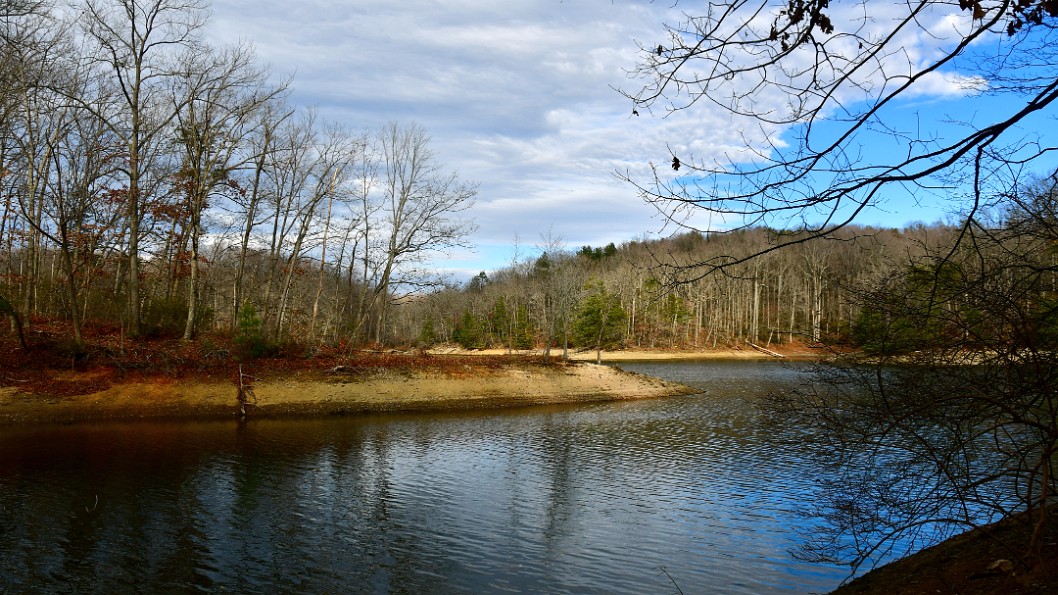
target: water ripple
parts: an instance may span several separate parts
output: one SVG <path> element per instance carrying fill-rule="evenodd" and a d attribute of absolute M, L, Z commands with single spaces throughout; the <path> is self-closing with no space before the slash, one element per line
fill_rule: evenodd
<path fill-rule="evenodd" d="M 842 569 L 805 566 L 789 556 L 804 522 L 795 511 L 820 472 L 791 452 L 779 452 L 760 432 L 751 398 L 792 381 L 791 371 L 777 367 L 648 365 L 639 370 L 699 386 L 704 394 L 677 399 L 454 414 L 371 416 L 344 419 L 195 424 L 115 424 L 0 431 L 0 591 L 99 592 L 146 589 L 159 591 L 522 593 L 634 593 L 675 591 L 722 593 L 799 593 L 830 590 L 845 576 Z"/>

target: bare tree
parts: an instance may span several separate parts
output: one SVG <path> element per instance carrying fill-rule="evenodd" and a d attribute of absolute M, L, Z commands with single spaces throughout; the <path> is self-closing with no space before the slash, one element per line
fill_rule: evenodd
<path fill-rule="evenodd" d="M 63 129 L 66 114 L 60 99 L 48 88 L 62 76 L 61 72 L 66 66 L 57 57 L 64 41 L 61 23 L 39 15 L 19 15 L 16 26 L 5 37 L 4 91 L 6 108 L 4 117 L 9 164 L 5 168 L 13 178 L 15 189 L 13 193 L 26 228 L 24 235 L 24 249 L 20 261 L 21 310 L 26 320 L 36 313 L 39 271 L 44 253 L 43 213 L 45 196 L 52 171 L 52 152 Z"/>
<path fill-rule="evenodd" d="M 106 129 L 101 121 L 92 114 L 75 106 L 53 106 L 54 116 L 58 117 L 60 126 L 54 133 L 50 151 L 51 171 L 42 208 L 44 219 L 40 231 L 59 251 L 65 291 L 65 310 L 71 325 L 73 341 L 77 349 L 83 349 L 82 324 L 82 287 L 88 287 L 91 280 L 91 266 L 121 220 L 121 212 L 113 208 L 113 202 L 106 199 L 107 189 L 118 169 L 116 140 Z M 79 78 L 76 67 L 62 73 L 69 78 L 64 84 L 70 87 L 86 84 Z"/>
<path fill-rule="evenodd" d="M 1050 248 L 1058 238 L 1051 198 L 1045 198 L 1028 209 L 1014 208 L 1003 223 L 992 226 L 970 225 L 960 247 L 940 250 L 913 261 L 858 297 L 863 309 L 855 330 L 866 353 L 847 356 L 836 365 L 821 366 L 812 387 L 772 396 L 769 418 L 801 448 L 810 448 L 835 471 L 818 495 L 815 511 L 825 523 L 803 550 L 811 559 L 849 563 L 855 567 L 892 552 L 895 546 L 919 548 L 963 530 L 1012 516 L 1029 527 L 1025 543 L 1007 543 L 1011 558 L 1028 569 L 1041 562 L 1040 551 L 1058 494 L 1055 461 L 1058 445 L 1058 316 L 1052 291 L 1058 271 Z"/>
<path fill-rule="evenodd" d="M 770 251 L 823 236 L 856 220 L 865 210 L 881 204 L 889 192 L 914 193 L 918 198 L 954 196 L 956 185 L 964 189 L 962 209 L 971 212 L 980 207 L 993 177 L 1008 181 L 1051 148 L 1018 127 L 1050 109 L 1058 94 L 1058 63 L 1050 36 L 1058 10 L 1054 2 L 997 0 L 951 3 L 932 0 L 885 3 L 833 4 L 825 0 L 781 2 L 743 0 L 709 5 L 707 10 L 667 29 L 662 39 L 642 46 L 643 57 L 633 74 L 645 82 L 640 90 L 625 92 L 637 114 L 659 110 L 669 115 L 692 109 L 721 111 L 738 141 L 712 155 L 677 154 L 673 146 L 691 146 L 693 139 L 671 139 L 671 166 L 653 166 L 648 180 L 619 172 L 671 221 L 691 227 L 705 214 L 726 225 L 805 229 L 808 233 L 787 238 L 763 250 Z M 932 85 L 1007 98 L 958 128 L 940 131 L 896 128 L 889 117 L 900 104 Z M 696 263 L 694 274 L 731 266 L 749 257 Z M 893 149 L 867 158 L 865 146 L 881 143 Z M 923 39 L 924 47 L 908 47 L 914 39 Z"/>
<path fill-rule="evenodd" d="M 67 95 L 85 96 L 85 74 L 68 36 L 68 23 L 48 15 L 34 13 L 41 7 L 24 3 L 5 6 L 4 65 L 4 129 L 12 161 L 3 165 L 16 181 L 15 200 L 22 219 L 28 227 L 22 260 L 23 297 L 22 308 L 26 316 L 37 312 L 40 270 L 49 242 L 59 249 L 66 293 L 65 313 L 70 321 L 75 350 L 83 348 L 76 275 L 81 263 L 82 249 L 91 247 L 93 234 L 86 229 L 102 222 L 89 213 L 103 211 L 91 202 L 96 182 L 105 173 L 106 135 L 85 118 L 87 114 L 66 100 Z M 12 10 L 17 17 L 12 24 Z"/>
<path fill-rule="evenodd" d="M 475 224 L 459 215 L 473 206 L 477 191 L 476 186 L 461 182 L 455 173 L 444 174 L 429 144 L 429 138 L 424 129 L 414 124 L 403 126 L 391 122 L 379 132 L 379 148 L 381 152 L 383 181 L 382 188 L 384 206 L 382 211 L 387 237 L 378 281 L 373 291 L 382 298 L 377 316 L 376 342 L 382 341 L 385 318 L 393 289 L 399 285 L 413 283 L 409 275 L 398 280 L 395 276 L 398 269 L 425 258 L 432 252 L 462 245 Z"/>
<path fill-rule="evenodd" d="M 266 105 L 258 112 L 248 140 L 247 152 L 252 156 L 248 164 L 249 171 L 244 182 L 245 192 L 236 193 L 232 198 L 235 206 L 235 216 L 242 221 L 239 243 L 239 255 L 232 286 L 232 304 L 231 331 L 236 329 L 239 313 L 243 306 L 245 290 L 244 285 L 247 263 L 256 226 L 267 222 L 266 206 L 269 192 L 266 188 L 269 177 L 269 167 L 273 163 L 279 128 L 294 114 L 278 101 Z"/>
<path fill-rule="evenodd" d="M 190 252 L 187 259 L 190 265 L 188 311 L 184 334 L 185 341 L 193 338 L 196 328 L 196 313 L 199 307 L 200 236 L 203 226 L 202 217 L 211 195 L 219 190 L 241 192 L 231 174 L 254 157 L 245 151 L 245 141 L 256 121 L 256 113 L 283 91 L 283 86 L 270 88 L 266 86 L 266 73 L 255 67 L 253 52 L 245 45 L 219 51 L 208 48 L 185 55 L 182 75 L 178 81 L 182 88 L 173 95 L 177 126 L 176 139 L 182 151 L 181 157 L 182 165 L 176 176 L 188 218 Z"/>
<path fill-rule="evenodd" d="M 381 167 L 381 156 L 376 144 L 366 133 L 360 140 L 360 150 L 353 165 L 352 177 L 356 181 L 351 190 L 354 203 L 351 207 L 360 225 L 348 228 L 347 233 L 353 236 L 348 269 L 348 284 L 350 294 L 355 294 L 355 300 L 350 299 L 352 312 L 351 344 L 358 344 L 362 338 L 372 310 L 381 295 L 370 288 L 380 269 L 375 248 L 375 220 L 383 205 L 376 195 L 376 186 L 379 182 L 379 174 Z M 359 273 L 359 277 L 354 280 L 354 273 Z"/>
<path fill-rule="evenodd" d="M 1040 201 L 1024 201 L 1024 182 L 1055 142 L 1030 130 L 1053 112 L 1058 93 L 1058 67 L 1052 37 L 1058 18 L 1058 4 L 1047 1 L 976 0 L 841 4 L 820 0 L 781 2 L 742 0 L 704 8 L 644 47 L 637 74 L 645 85 L 626 94 L 638 115 L 657 110 L 679 119 L 696 110 L 718 110 L 735 128 L 736 142 L 714 154 L 689 154 L 691 142 L 673 138 L 665 167 L 653 167 L 644 178 L 621 172 L 668 220 L 694 228 L 703 217 L 739 228 L 757 226 L 803 230 L 743 256 L 717 255 L 676 268 L 685 280 L 732 268 L 763 254 L 836 234 L 893 193 L 910 194 L 917 200 L 954 200 L 961 224 L 945 246 L 920 248 L 928 255 L 861 293 L 856 331 L 862 345 L 879 348 L 867 360 L 850 358 L 823 368 L 814 389 L 778 395 L 772 410 L 777 425 L 835 465 L 836 479 L 821 495 L 818 512 L 833 531 L 808 545 L 817 558 L 862 564 L 904 539 L 914 548 L 962 529 L 1023 512 L 1038 525 L 1020 560 L 1031 567 L 1055 497 L 1055 387 L 1054 299 L 1045 289 L 1054 274 L 1054 227 Z M 938 86 L 966 95 L 1003 97 L 972 115 L 950 114 L 945 128 L 901 127 L 890 118 L 909 99 Z M 808 326 L 813 337 L 824 335 L 825 284 L 835 276 L 820 257 L 806 252 Z M 997 222 L 995 214 L 1013 208 L 1021 215 Z M 868 151 L 873 143 L 889 150 Z"/>
<path fill-rule="evenodd" d="M 275 186 L 275 207 L 272 238 L 273 281 L 279 283 L 279 293 L 273 329 L 277 339 L 287 320 L 295 278 L 301 267 L 300 262 L 316 230 L 322 205 L 337 192 L 344 192 L 348 172 L 358 147 L 354 140 L 341 128 L 332 126 L 322 133 L 314 128 L 314 114 L 309 114 L 303 121 L 291 124 L 282 138 L 284 152 L 275 154 L 279 160 L 273 167 Z"/>
<path fill-rule="evenodd" d="M 112 86 L 118 99 L 113 105 L 100 106 L 83 103 L 83 107 L 92 110 L 122 142 L 126 160 L 124 172 L 126 182 L 128 243 L 127 250 L 127 323 L 130 334 L 136 337 L 141 331 L 140 255 L 143 223 L 147 203 L 167 177 L 159 161 L 171 130 L 171 125 L 184 106 L 182 101 L 173 101 L 174 80 L 183 75 L 176 59 L 181 54 L 198 46 L 206 15 L 205 5 L 199 0 L 96 0 L 84 2 L 80 21 L 87 37 L 96 47 L 90 58 L 98 66 L 102 84 Z"/>

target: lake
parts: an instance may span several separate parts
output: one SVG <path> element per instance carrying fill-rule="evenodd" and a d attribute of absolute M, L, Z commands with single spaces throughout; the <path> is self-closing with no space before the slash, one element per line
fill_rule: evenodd
<path fill-rule="evenodd" d="M 710 361 L 620 364 L 624 368 L 700 387 L 702 394 L 667 399 L 473 412 L 375 415 L 320 419 L 187 422 L 134 422 L 0 428 L 0 592 L 101 592 L 467 593 L 820 593 L 836 588 L 849 569 L 798 562 L 790 553 L 812 527 L 798 512 L 822 472 L 793 449 L 778 446 L 760 427 L 755 401 L 764 393 L 798 383 L 804 363 Z"/>

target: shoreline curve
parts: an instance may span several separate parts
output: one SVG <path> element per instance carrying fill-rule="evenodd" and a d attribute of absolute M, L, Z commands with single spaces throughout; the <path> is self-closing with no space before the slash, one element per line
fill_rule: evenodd
<path fill-rule="evenodd" d="M 465 374 L 430 371 L 359 371 L 336 368 L 312 373 L 247 381 L 252 394 L 247 410 L 247 418 L 328 416 L 407 411 L 444 411 L 658 398 L 695 394 L 700 390 L 606 365 L 573 361 L 567 364 L 540 366 L 513 364 L 491 369 L 469 368 Z M 19 391 L 18 387 L 0 387 L 0 425 L 24 423 L 69 423 L 100 420 L 179 418 L 236 418 L 240 416 L 237 384 L 230 380 L 156 377 L 113 384 L 102 390 L 70 396 L 51 396 Z"/>

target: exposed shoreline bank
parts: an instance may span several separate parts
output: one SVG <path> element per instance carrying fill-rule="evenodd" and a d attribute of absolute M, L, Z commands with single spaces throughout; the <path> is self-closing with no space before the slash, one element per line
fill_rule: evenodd
<path fill-rule="evenodd" d="M 261 378 L 245 377 L 257 401 L 247 409 L 250 418 L 299 418 L 395 412 L 477 410 L 544 405 L 663 398 L 698 393 L 696 389 L 608 366 L 594 365 L 594 350 L 569 354 L 574 363 L 545 362 L 538 352 L 466 351 L 451 348 L 435 350 L 432 354 L 376 353 L 338 361 L 323 355 L 302 360 L 295 358 L 256 361 L 245 366 L 246 372 Z M 60 424 L 111 421 L 238 419 L 237 376 L 233 377 L 231 360 L 200 363 L 203 367 L 190 372 L 178 370 L 186 363 L 176 355 L 162 362 L 153 351 L 152 366 L 133 366 L 126 360 L 122 374 L 107 366 L 78 371 L 56 368 L 31 353 L 22 363 L 0 372 L 0 430 L 19 424 Z M 974 588 L 959 592 L 993 595 L 1000 593 L 1038 591 L 1035 587 L 1055 584 L 1053 573 L 1040 566 L 1032 573 L 978 575 L 1003 553 L 994 549 L 994 540 L 977 531 L 870 572 L 835 593 L 935 593 L 951 583 Z M 705 351 L 603 351 L 602 362 L 702 360 L 782 360 L 759 350 L 749 348 Z M 788 359 L 818 359 L 832 355 L 825 350 L 803 347 L 778 352 Z M 561 356 L 561 350 L 552 350 L 552 357 Z"/>
<path fill-rule="evenodd" d="M 247 417 L 329 416 L 361 413 L 482 409 L 552 404 L 658 398 L 695 393 L 695 389 L 651 377 L 588 363 L 533 365 L 521 360 L 491 368 L 467 364 L 466 370 L 357 370 L 338 366 L 328 369 L 243 379 L 251 393 Z M 100 420 L 158 418 L 231 418 L 239 416 L 238 388 L 235 380 L 219 378 L 172 378 L 162 376 L 110 383 L 107 388 L 81 394 L 59 396 L 20 391 L 17 386 L 0 387 L 0 424 L 27 423 L 65 423 Z M 59 376 L 79 376 L 72 373 Z"/>
<path fill-rule="evenodd" d="M 426 352 L 361 352 L 345 358 L 327 357 L 256 360 L 247 366 L 245 381 L 256 399 L 246 409 L 248 417 L 323 416 L 376 412 L 480 409 L 566 403 L 656 398 L 694 393 L 694 389 L 595 363 L 596 351 L 568 352 L 568 362 L 560 361 L 561 349 L 553 349 L 548 360 L 541 351 L 464 350 L 448 346 Z M 0 425 L 19 423 L 66 423 L 97 420 L 152 418 L 223 418 L 239 416 L 237 363 L 225 359 L 202 362 L 202 353 L 187 357 L 158 352 L 165 365 L 152 365 L 149 353 L 139 365 L 120 364 L 76 370 L 41 364 L 28 353 L 21 370 L 16 368 L 0 377 Z M 805 359 L 824 357 L 826 351 L 802 346 L 781 351 L 750 348 L 694 351 L 680 350 L 642 350 L 602 351 L 602 363 L 644 361 Z"/>
<path fill-rule="evenodd" d="M 833 355 L 825 349 L 806 347 L 802 344 L 795 347 L 769 346 L 698 350 L 662 350 L 639 349 L 610 351 L 601 351 L 599 359 L 604 363 L 612 363 L 634 361 L 728 360 L 819 359 Z M 512 355 L 533 357 L 543 355 L 542 349 L 509 351 L 505 349 L 468 350 L 451 347 L 442 347 L 429 351 L 438 355 L 493 356 Z M 568 355 L 569 361 L 596 362 L 597 353 L 593 350 L 570 351 Z M 562 350 L 553 348 L 549 354 L 553 357 L 562 357 Z"/>

